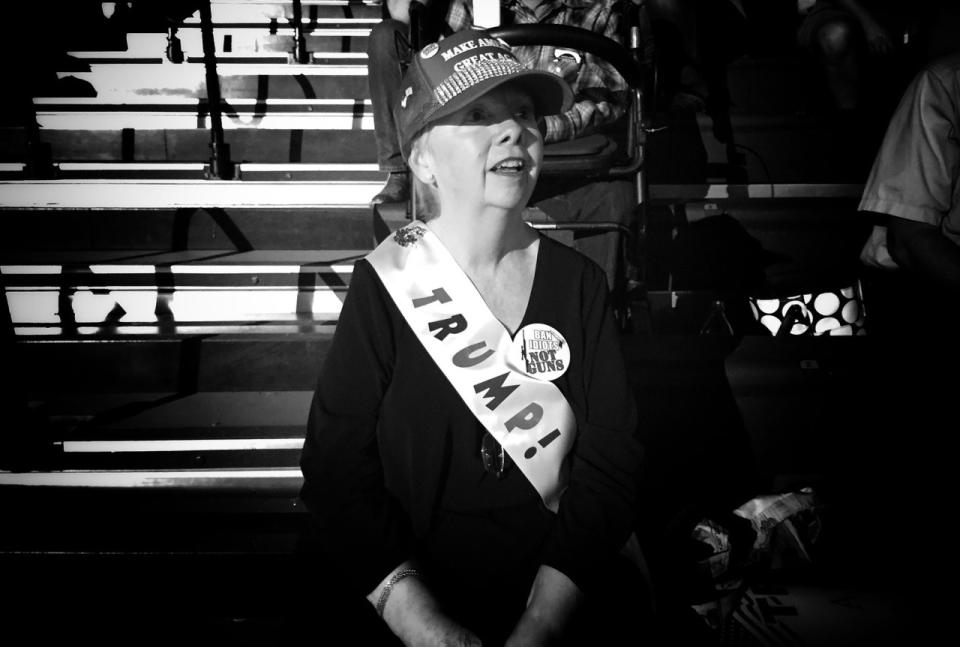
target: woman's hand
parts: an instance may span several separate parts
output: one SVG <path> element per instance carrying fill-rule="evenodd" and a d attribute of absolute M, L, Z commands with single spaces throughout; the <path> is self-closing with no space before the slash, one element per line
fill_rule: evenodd
<path fill-rule="evenodd" d="M 549 566 L 541 566 L 534 581 L 526 609 L 506 642 L 506 647 L 547 647 L 558 643 L 562 637 L 569 621 L 579 605 L 582 595 L 578 587 L 563 573 Z"/>

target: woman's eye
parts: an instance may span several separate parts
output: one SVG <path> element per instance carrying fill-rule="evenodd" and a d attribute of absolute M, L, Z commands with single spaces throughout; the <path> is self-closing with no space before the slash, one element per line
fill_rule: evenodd
<path fill-rule="evenodd" d="M 516 119 L 522 122 L 534 122 L 536 119 L 535 110 L 533 105 L 524 103 L 516 107 L 515 114 Z"/>
<path fill-rule="evenodd" d="M 485 118 L 485 112 L 481 109 L 473 109 L 468 111 L 465 118 L 466 122 L 471 123 L 482 122 Z"/>

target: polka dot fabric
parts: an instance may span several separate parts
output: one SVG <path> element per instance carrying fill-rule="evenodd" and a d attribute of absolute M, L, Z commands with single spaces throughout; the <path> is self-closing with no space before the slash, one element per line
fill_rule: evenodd
<path fill-rule="evenodd" d="M 752 297 L 749 300 L 751 311 L 755 319 L 774 335 L 852 336 L 865 334 L 864 321 L 864 311 L 859 283 L 839 290 L 804 294 L 782 298 L 764 299 Z M 784 332 L 780 332 L 785 325 L 789 327 Z"/>

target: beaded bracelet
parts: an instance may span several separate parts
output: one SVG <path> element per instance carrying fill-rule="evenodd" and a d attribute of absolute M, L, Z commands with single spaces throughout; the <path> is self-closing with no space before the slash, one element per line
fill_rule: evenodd
<path fill-rule="evenodd" d="M 406 568 L 395 573 L 388 581 L 380 595 L 376 606 L 376 610 L 379 616 L 382 617 L 386 603 L 393 586 L 403 579 L 409 576 L 421 577 L 419 571 L 413 568 Z"/>

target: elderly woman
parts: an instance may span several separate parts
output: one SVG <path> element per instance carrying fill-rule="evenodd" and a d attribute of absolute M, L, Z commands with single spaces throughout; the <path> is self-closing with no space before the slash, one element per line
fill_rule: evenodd
<path fill-rule="evenodd" d="M 411 222 L 357 263 L 333 341 L 324 362 L 313 402 L 301 461 L 304 483 L 301 496 L 316 520 L 320 545 L 330 564 L 347 574 L 347 588 L 364 597 L 394 635 L 406 645 L 548 645 L 589 636 L 596 645 L 634 624 L 641 610 L 639 571 L 622 551 L 635 525 L 638 474 L 642 453 L 636 434 L 637 418 L 606 296 L 604 271 L 581 254 L 540 234 L 521 219 L 543 162 L 538 117 L 558 113 L 571 104 L 571 91 L 559 77 L 522 67 L 506 44 L 482 31 L 464 30 L 422 49 L 406 73 L 396 109 L 404 154 L 432 208 L 430 218 Z"/>

